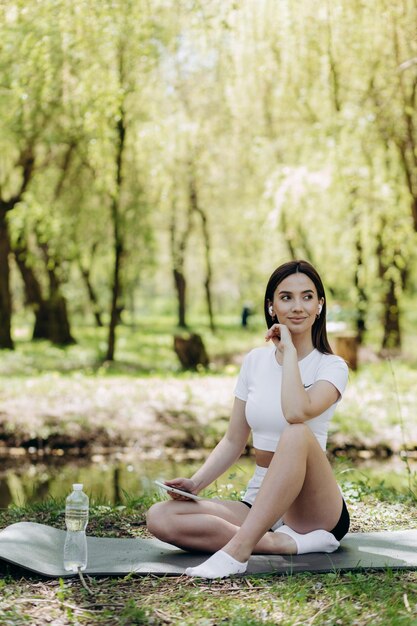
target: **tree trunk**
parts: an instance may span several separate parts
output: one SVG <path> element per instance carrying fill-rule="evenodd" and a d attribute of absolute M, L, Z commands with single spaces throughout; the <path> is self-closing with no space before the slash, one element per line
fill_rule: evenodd
<path fill-rule="evenodd" d="M 113 280 L 111 304 L 110 319 L 108 337 L 108 341 L 106 357 L 106 361 L 113 361 L 115 352 L 116 342 L 116 328 L 120 320 L 120 311 L 118 306 L 119 296 L 121 290 L 120 277 L 120 273 L 122 253 L 122 246 L 116 242 L 115 245 L 115 257 L 113 275 Z"/>
<path fill-rule="evenodd" d="M 27 255 L 27 248 L 20 239 L 13 249 L 16 262 L 24 284 L 25 289 L 26 303 L 33 309 L 35 316 L 35 322 L 32 337 L 32 339 L 50 339 L 49 316 L 49 308 L 47 303 L 43 298 L 40 284 L 32 268 L 26 263 Z"/>
<path fill-rule="evenodd" d="M 58 265 L 57 261 L 50 256 L 47 243 L 40 243 L 39 246 L 43 253 L 45 263 L 49 282 L 49 294 L 48 299 L 44 299 L 39 311 L 34 330 L 34 338 L 36 332 L 36 338 L 46 338 L 56 345 L 70 345 L 76 343 L 71 333 L 66 301 L 61 292 L 61 282 L 58 276 L 57 271 Z"/>
<path fill-rule="evenodd" d="M 61 294 L 57 293 L 55 297 L 48 302 L 49 312 L 49 325 L 50 341 L 57 345 L 70 345 L 75 343 L 75 339 L 71 335 L 69 320 L 67 311 L 66 300 Z"/>
<path fill-rule="evenodd" d="M 75 341 L 71 334 L 66 302 L 60 291 L 60 283 L 56 274 L 55 269 L 51 267 L 48 272 L 50 287 L 50 296 L 47 305 L 49 313 L 49 338 L 51 342 L 57 345 L 67 345 L 74 344 Z"/>
<path fill-rule="evenodd" d="M 35 321 L 32 338 L 49 340 L 56 345 L 68 345 L 76 342 L 71 334 L 66 302 L 60 291 L 60 284 L 55 270 L 52 266 L 46 245 L 41 246 L 45 259 L 49 281 L 50 292 L 48 300 L 42 296 L 41 286 L 33 270 L 27 263 L 28 250 L 21 239 L 14 247 L 14 252 L 17 265 L 20 271 L 25 288 L 26 301 L 33 309 L 35 316 Z"/>
<path fill-rule="evenodd" d="M 6 212 L 3 208 L 0 207 L 0 349 L 13 349 L 14 346 L 11 335 L 11 321 L 12 309 L 10 287 L 10 278 L 9 259 L 10 245 Z"/>
<path fill-rule="evenodd" d="M 173 272 L 174 282 L 177 294 L 178 316 L 178 325 L 180 328 L 187 329 L 186 316 L 186 280 L 183 271 L 178 269 L 174 267 Z"/>
<path fill-rule="evenodd" d="M 361 274 L 364 270 L 363 259 L 363 250 L 358 229 L 356 229 L 355 245 L 356 251 L 356 266 L 354 280 L 357 296 L 357 309 L 356 326 L 358 345 L 362 344 L 364 335 L 366 331 L 366 312 L 368 308 L 368 298 L 365 290 L 363 286 L 363 279 Z"/>
<path fill-rule="evenodd" d="M 382 350 L 401 350 L 401 333 L 398 301 L 396 293 L 396 283 L 390 278 L 388 281 L 388 287 L 384 301 L 384 312 L 383 323 L 384 333 L 382 343 Z"/>
<path fill-rule="evenodd" d="M 50 310 L 50 308 L 47 301 L 42 300 L 39 304 L 34 306 L 33 308 L 35 316 L 35 322 L 32 335 L 32 340 L 40 340 L 44 339 L 52 341 L 51 338 Z"/>
<path fill-rule="evenodd" d="M 209 321 L 211 331 L 214 333 L 216 330 L 213 307 L 211 289 L 211 284 L 212 280 L 211 275 L 211 270 L 207 271 L 206 278 L 204 284 L 206 296 L 206 300 L 208 309 Z"/>
<path fill-rule="evenodd" d="M 399 249 L 393 250 L 390 262 L 385 258 L 385 252 L 383 238 L 383 233 L 386 226 L 386 222 L 383 218 L 380 230 L 377 236 L 377 248 L 378 268 L 379 276 L 386 288 L 384 295 L 383 304 L 384 309 L 382 323 L 384 332 L 381 346 L 382 350 L 401 350 L 401 344 L 400 311 L 398 300 L 398 290 L 404 287 L 406 280 L 406 270 L 400 270 L 395 260 L 402 255 Z M 388 271 L 393 269 L 393 265 L 398 271 L 398 279 L 396 280 Z"/>
<path fill-rule="evenodd" d="M 122 289 L 121 282 L 121 267 L 124 250 L 120 219 L 120 206 L 121 198 L 123 158 L 125 145 L 126 133 L 126 124 L 124 107 L 122 102 L 120 109 L 120 116 L 117 122 L 117 138 L 118 140 L 116 158 L 116 187 L 112 198 L 111 211 L 114 241 L 114 257 L 113 278 L 110 317 L 108 333 L 108 341 L 106 357 L 106 361 L 113 361 L 115 352 L 116 342 L 116 327 L 120 320 L 120 314 L 121 310 L 119 301 L 121 296 Z M 124 65 L 123 50 L 121 49 L 119 55 L 119 77 L 120 85 L 124 85 Z"/>
<path fill-rule="evenodd" d="M 177 310 L 178 316 L 177 323 L 178 327 L 185 329 L 188 327 L 186 320 L 186 289 L 187 287 L 184 269 L 187 244 L 193 228 L 192 211 L 191 205 L 189 203 L 186 219 L 186 224 L 183 232 L 178 235 L 178 225 L 176 211 L 175 196 L 172 205 L 172 209 L 170 225 L 170 243 L 174 284 L 177 296 Z"/>
<path fill-rule="evenodd" d="M 195 177 L 192 175 L 189 184 L 189 199 L 192 210 L 199 214 L 202 224 L 202 229 L 205 252 L 206 278 L 204 283 L 210 326 L 212 332 L 215 332 L 215 325 L 212 298 L 212 278 L 211 255 L 210 235 L 207 216 L 201 207 L 199 201 Z"/>
<path fill-rule="evenodd" d="M 101 313 L 98 301 L 98 299 L 91 281 L 90 275 L 90 271 L 82 266 L 81 262 L 79 262 L 79 266 L 82 278 L 83 278 L 89 298 L 91 304 L 97 327 L 103 327 L 103 323 L 101 317 Z"/>

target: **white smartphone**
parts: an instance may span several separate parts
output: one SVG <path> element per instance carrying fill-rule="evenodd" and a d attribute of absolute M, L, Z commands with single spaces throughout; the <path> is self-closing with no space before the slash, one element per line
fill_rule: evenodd
<path fill-rule="evenodd" d="M 167 485 L 159 480 L 154 480 L 155 484 L 159 487 L 163 489 L 168 492 L 174 493 L 188 498 L 194 500 L 200 500 L 204 499 L 202 498 L 201 497 L 186 491 Z"/>

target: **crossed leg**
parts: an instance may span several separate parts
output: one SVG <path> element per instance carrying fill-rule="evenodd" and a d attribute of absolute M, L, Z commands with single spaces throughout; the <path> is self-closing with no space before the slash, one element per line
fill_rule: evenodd
<path fill-rule="evenodd" d="M 190 501 L 170 500 L 154 504 L 147 513 L 147 526 L 151 533 L 163 541 L 170 543 L 186 550 L 191 550 L 213 553 L 220 549 L 234 536 L 249 514 L 249 507 L 238 501 L 228 501 L 212 500 Z M 268 531 L 258 543 L 254 552 L 269 554 L 273 553 L 286 554 L 295 553 L 295 545 L 292 539 L 284 534 L 274 537 L 274 533 Z"/>
<path fill-rule="evenodd" d="M 279 530 L 274 533 L 268 531 L 278 518 L 284 517 L 285 524 L 298 533 L 304 534 L 319 529 L 329 531 L 337 524 L 342 508 L 342 497 L 329 463 L 311 430 L 305 424 L 294 424 L 287 427 L 282 434 L 280 440 L 253 506 L 250 510 L 242 503 L 214 501 L 190 502 L 170 501 L 154 505 L 148 513 L 148 529 L 159 538 L 184 548 L 212 552 L 220 549 L 220 569 L 227 570 L 224 555 L 228 555 L 234 562 L 244 566 L 251 553 L 292 554 L 297 552 L 297 545 L 293 538 Z M 217 576 L 226 576 L 234 572 L 220 571 Z M 189 575 L 205 575 L 200 571 Z M 245 571 L 239 568 L 234 571 Z"/>

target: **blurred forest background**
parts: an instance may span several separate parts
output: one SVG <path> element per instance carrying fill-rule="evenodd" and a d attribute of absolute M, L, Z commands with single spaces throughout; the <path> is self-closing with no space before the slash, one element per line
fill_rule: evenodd
<path fill-rule="evenodd" d="M 408 350 L 417 321 L 415 310 L 417 203 L 417 7 L 412 0 L 336 0 L 332 2 L 281 0 L 72 0 L 2 0 L 0 7 L 0 348 L 12 349 L 20 337 L 49 340 L 58 346 L 73 343 L 81 326 L 101 328 L 101 357 L 109 362 L 117 358 L 117 328 L 167 315 L 180 327 L 204 324 L 213 331 L 228 316 L 238 319 L 245 302 L 260 313 L 265 281 L 276 265 L 292 257 L 308 258 L 321 271 L 333 305 L 333 319 L 345 321 L 362 343 L 368 341 L 378 350 L 400 350 L 405 337 Z"/>
<path fill-rule="evenodd" d="M 27 460 L 70 451 L 76 456 L 121 446 L 163 455 L 168 447 L 199 450 L 213 446 L 226 427 L 236 376 L 243 353 L 264 341 L 263 298 L 266 280 L 277 265 L 291 258 L 307 258 L 321 271 L 327 290 L 328 314 L 333 342 L 346 339 L 351 370 L 350 385 L 333 423 L 328 450 L 350 456 L 417 454 L 414 386 L 417 382 L 416 242 L 417 236 L 417 6 L 411 1 L 238 0 L 7 0 L 0 2 L 0 278 L 0 456 L 17 459 L 24 449 Z M 183 371 L 178 347 L 189 332 L 203 339 L 195 373 Z M 8 476 L 5 503 L 13 490 Z M 251 313 L 242 327 L 242 312 Z"/>
<path fill-rule="evenodd" d="M 349 384 L 330 426 L 328 454 L 352 516 L 351 532 L 416 528 L 417 474 L 417 287 L 417 4 L 415 0 L 0 0 L 0 528 L 24 519 L 64 528 L 64 496 L 80 481 L 91 498 L 89 533 L 101 536 L 147 537 L 143 519 L 150 503 L 160 498 L 153 480 L 191 475 L 227 428 L 236 377 L 244 352 L 264 343 L 263 295 L 268 276 L 281 262 L 303 257 L 315 265 L 325 281 L 331 341 L 351 349 Z M 267 578 L 224 586 L 199 589 L 147 577 L 89 580 L 87 584 L 12 580 L 7 568 L 0 608 L 0 623 L 147 623 L 271 623 L 417 624 L 414 572 L 329 573 L 320 578 L 280 577 L 275 588 Z M 205 496 L 240 498 L 254 467 L 249 445 L 238 463 L 217 479 Z M 202 338 L 199 366 L 185 372 L 173 346 L 190 334 Z"/>

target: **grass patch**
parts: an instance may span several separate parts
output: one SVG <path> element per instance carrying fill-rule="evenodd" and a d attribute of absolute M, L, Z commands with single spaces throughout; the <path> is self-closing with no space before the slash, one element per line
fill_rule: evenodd
<path fill-rule="evenodd" d="M 2 563 L 0 610 L 0 623 L 13 625 L 54 623 L 62 625 L 79 624 L 105 626 L 120 624 L 213 626 L 223 624 L 238 626 L 276 625 L 295 626 L 315 624 L 339 624 L 411 626 L 417 624 L 417 572 L 385 570 L 386 571 L 315 574 L 308 573 L 284 576 L 258 576 L 210 582 L 178 577 L 136 576 L 94 578 L 85 576 L 89 594 L 78 579 L 45 580 Z M 415 501 L 408 494 L 398 494 L 397 502 L 393 496 L 387 500 L 382 489 L 362 483 L 350 487 L 347 482 L 344 486 L 352 517 L 352 530 L 398 529 L 409 527 L 415 508 Z M 152 499 L 130 497 L 126 493 L 123 506 L 108 506 L 99 501 L 92 503 L 89 532 L 99 536 L 127 537 L 148 536 L 144 523 L 144 514 Z M 14 507 L 0 513 L 1 526 L 20 520 L 37 521 L 63 528 L 63 501 L 52 500 L 35 506 L 22 508 Z"/>
<path fill-rule="evenodd" d="M 107 345 L 107 329 L 80 325 L 72 328 L 77 344 L 65 347 L 54 346 L 46 341 L 30 341 L 27 328 L 20 328 L 15 342 L 15 351 L 1 351 L 0 373 L 16 376 L 32 376 L 52 372 L 66 375 L 76 372 L 86 375 L 115 376 L 154 376 L 181 375 L 182 371 L 173 347 L 173 336 L 185 333 L 176 326 L 174 320 L 168 317 L 155 317 L 141 320 L 136 326 L 120 325 L 117 329 L 116 358 L 114 362 L 104 362 Z M 211 360 L 209 371 L 213 373 L 223 373 L 227 367 L 236 363 L 236 358 L 253 347 L 262 343 L 264 327 L 259 319 L 246 329 L 239 327 L 239 320 L 225 317 L 219 319 L 216 332 L 212 333 L 208 326 L 201 325 L 200 320 L 190 326 L 190 331 L 201 334 Z"/>
<path fill-rule="evenodd" d="M 213 362 L 209 373 L 182 373 L 172 348 L 173 336 L 177 330 L 172 320 L 162 318 L 131 327 L 119 327 L 116 363 L 102 364 L 106 343 L 106 331 L 83 327 L 74 329 L 78 344 L 64 349 L 56 348 L 45 342 L 33 343 L 17 339 L 15 352 L 3 351 L 0 356 L 0 374 L 8 375 L 8 383 L 1 390 L 4 429 L 23 437 L 61 435 L 71 431 L 93 439 L 99 434 L 106 443 L 117 440 L 121 432 L 133 433 L 142 443 L 147 414 L 151 417 L 150 427 L 159 426 L 175 441 L 175 427 L 186 428 L 202 431 L 197 444 L 213 446 L 217 431 L 223 429 L 230 408 L 234 378 L 238 370 L 238 358 L 253 346 L 262 345 L 263 327 L 260 322 L 246 331 L 240 330 L 238 320 L 224 320 L 216 334 L 198 326 Z M 417 572 L 386 571 L 251 577 L 210 583 L 175 577 L 131 576 L 115 578 L 86 578 L 91 595 L 78 580 L 44 580 L 2 563 L 0 581 L 0 623 L 14 626 L 51 623 L 57 625 L 176 624 L 197 626 L 279 624 L 294 626 L 317 624 L 417 626 Z M 415 362 L 395 361 L 393 367 L 387 361 L 362 365 L 351 378 L 347 393 L 337 411 L 333 424 L 334 435 L 341 433 L 347 439 L 361 439 L 364 446 L 382 439 L 401 446 L 405 440 L 416 441 L 415 396 L 417 373 Z M 408 488 L 400 492 L 392 485 L 341 472 L 340 478 L 350 509 L 353 531 L 392 530 L 416 526 L 416 477 L 410 474 Z M 113 507 L 100 498 L 92 502 L 89 529 L 90 534 L 111 537 L 147 537 L 144 516 L 153 496 L 135 497 L 125 493 L 122 501 Z M 19 521 L 35 521 L 64 529 L 64 500 L 51 499 L 31 506 L 13 506 L 0 512 L 0 527 Z"/>
<path fill-rule="evenodd" d="M 336 432 L 354 439 L 355 434 L 365 442 L 374 443 L 386 443 L 391 448 L 394 444 L 396 451 L 404 447 L 411 440 L 412 444 L 417 442 L 417 435 L 415 413 L 415 391 L 417 384 L 417 370 L 406 362 L 398 360 L 393 362 L 385 361 L 363 365 L 356 373 L 350 373 L 350 379 L 342 401 L 335 414 L 331 426 L 331 433 Z"/>
<path fill-rule="evenodd" d="M 39 624 L 43 623 L 101 625 L 132 624 L 155 625 L 165 624 L 211 626 L 226 624 L 236 626 L 281 625 L 290 626 L 316 624 L 338 624 L 396 626 L 414 625 L 416 621 L 416 577 L 414 572 L 396 572 L 388 570 L 384 572 L 311 575 L 304 574 L 291 577 L 266 577 L 248 578 L 207 584 L 175 578 L 131 577 L 116 579 L 89 579 L 88 583 L 93 594 L 89 596 L 78 581 L 66 581 L 30 582 L 24 579 L 7 582 L 8 591 L 0 601 L 0 618 L 4 624 Z"/>

